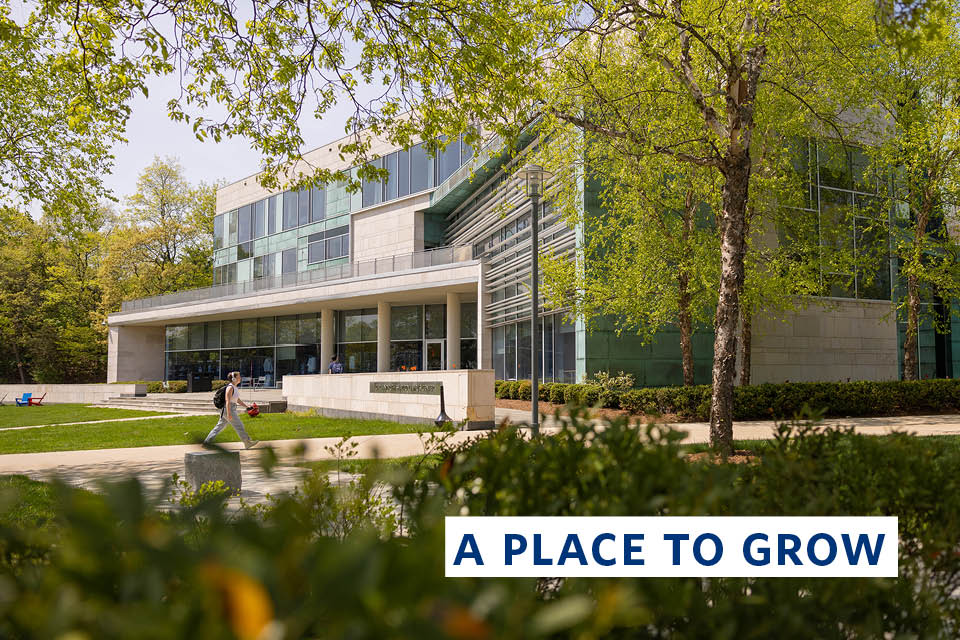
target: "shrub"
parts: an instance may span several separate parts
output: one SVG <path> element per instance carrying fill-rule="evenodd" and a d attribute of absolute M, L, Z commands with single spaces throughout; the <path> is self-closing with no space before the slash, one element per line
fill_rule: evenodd
<path fill-rule="evenodd" d="M 563 404 L 566 402 L 565 397 L 565 393 L 566 389 L 569 385 L 565 383 L 553 383 L 550 388 L 550 392 L 549 401 L 554 404 Z"/>
<path fill-rule="evenodd" d="M 551 389 L 554 383 L 546 382 L 548 383 L 541 383 L 538 388 L 538 399 L 542 402 L 549 402 L 550 400 Z"/>
<path fill-rule="evenodd" d="M 495 389 L 495 394 L 496 398 L 501 399 L 510 399 L 510 391 L 509 382 L 505 381 L 500 381 L 500 383 Z"/>
<path fill-rule="evenodd" d="M 147 393 L 164 393 L 165 391 L 162 381 L 150 381 L 146 383 L 147 385 Z"/>
<path fill-rule="evenodd" d="M 179 380 L 172 380 L 167 382 L 167 386 L 166 393 L 185 393 L 187 390 L 187 381 Z"/>
<path fill-rule="evenodd" d="M 575 410 L 570 426 L 549 437 L 535 437 L 508 427 L 466 444 L 440 447 L 445 463 L 429 470 L 427 480 L 398 479 L 394 495 L 405 516 L 401 538 L 393 505 L 367 476 L 342 489 L 325 474 L 312 474 L 294 495 L 280 496 L 264 509 L 224 510 L 224 494 L 214 487 L 189 498 L 175 510 L 158 513 L 149 491 L 135 479 L 105 486 L 99 496 L 56 484 L 54 493 L 58 530 L 45 537 L 12 525 L 0 527 L 0 578 L 5 590 L 0 603 L 0 637 L 180 638 L 201 635 L 212 638 L 295 637 L 374 638 L 694 638 L 721 635 L 732 638 L 955 638 L 960 616 L 956 593 L 960 562 L 955 543 L 960 537 L 960 449 L 935 438 L 861 436 L 841 429 L 818 432 L 806 423 L 781 428 L 775 441 L 761 451 L 762 463 L 741 465 L 694 462 L 684 458 L 679 432 L 650 425 L 642 436 L 623 419 L 595 429 Z M 899 517 L 899 577 L 859 579 L 755 578 L 567 578 L 544 594 L 535 578 L 450 580 L 444 577 L 444 514 L 483 516 L 649 516 L 894 515 Z M 2 496 L 0 511 L 18 504 L 18 496 Z"/>
<path fill-rule="evenodd" d="M 499 394 L 501 388 L 503 384 L 503 380 L 495 380 L 494 385 L 494 389 L 495 397 L 500 398 L 498 397 L 502 397 Z"/>
<path fill-rule="evenodd" d="M 215 391 L 227 385 L 229 381 L 223 380 L 213 380 L 211 384 L 212 384 L 212 390 Z"/>
<path fill-rule="evenodd" d="M 516 383 L 517 384 L 516 399 L 521 400 L 526 400 L 528 401 L 532 399 L 532 381 L 524 380 Z"/>

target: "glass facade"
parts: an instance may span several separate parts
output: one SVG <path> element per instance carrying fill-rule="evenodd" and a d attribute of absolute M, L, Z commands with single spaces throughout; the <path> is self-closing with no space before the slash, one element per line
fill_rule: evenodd
<path fill-rule="evenodd" d="M 391 310 L 391 334 L 390 371 L 411 371 L 445 368 L 447 350 L 453 347 L 448 343 L 446 333 L 446 304 L 393 306 Z M 456 346 L 460 351 L 460 368 L 477 368 L 477 337 L 476 326 L 477 306 L 475 302 L 461 303 L 460 321 L 461 331 L 460 344 Z"/>
<path fill-rule="evenodd" d="M 795 143 L 793 165 L 800 179 L 800 201 L 793 211 L 798 210 L 807 214 L 787 216 L 779 231 L 780 244 L 797 252 L 816 252 L 821 266 L 821 295 L 830 297 L 891 300 L 891 264 L 887 229 L 892 215 L 886 196 L 890 187 L 889 180 L 868 173 L 869 160 L 861 149 L 826 140 L 806 139 Z"/>
<path fill-rule="evenodd" d="M 315 313 L 284 316 L 272 316 L 166 326 L 166 380 L 185 380 L 189 373 L 223 379 L 231 371 L 240 371 L 246 382 L 269 387 L 279 386 L 284 375 L 319 373 L 319 316 Z"/>
<path fill-rule="evenodd" d="M 345 263 L 351 255 L 349 213 L 433 188 L 449 176 L 472 157 L 472 150 L 460 140 L 454 140 L 432 158 L 422 142 L 409 150 L 399 150 L 372 161 L 371 166 L 390 172 L 386 178 L 361 181 L 360 193 L 352 194 L 347 189 L 347 181 L 335 182 L 319 188 L 284 192 L 243 206 L 214 217 L 214 265 L 213 284 L 218 285 L 269 277 L 278 273 L 291 273 Z M 262 258 L 276 254 L 283 254 L 282 269 L 265 269 L 252 264 L 245 268 L 240 264 L 243 260 Z M 438 246 L 442 238 L 442 228 L 435 239 L 427 247 Z M 345 173 L 356 178 L 357 169 L 349 169 Z"/>
<path fill-rule="evenodd" d="M 541 316 L 540 329 L 540 379 L 544 382 L 576 382 L 576 355 L 575 326 L 562 314 Z M 493 366 L 497 379 L 512 380 L 531 378 L 531 327 L 528 321 L 493 328 Z"/>

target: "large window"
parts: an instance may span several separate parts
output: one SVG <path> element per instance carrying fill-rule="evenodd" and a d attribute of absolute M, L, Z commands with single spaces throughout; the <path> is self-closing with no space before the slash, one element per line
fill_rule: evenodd
<path fill-rule="evenodd" d="M 884 183 L 868 171 L 869 160 L 861 149 L 825 140 L 802 140 L 790 145 L 794 156 L 792 164 L 801 182 L 797 209 L 793 209 L 778 231 L 781 247 L 795 254 L 797 260 L 818 262 L 820 267 L 821 295 L 836 297 L 886 300 L 891 296 L 889 248 L 887 230 L 890 214 L 886 199 L 877 194 Z"/>
<path fill-rule="evenodd" d="M 377 337 L 377 308 L 351 310 L 338 312 L 337 332 L 338 338 L 337 352 L 346 372 L 371 372 L 376 371 L 377 365 L 376 359 Z"/>
<path fill-rule="evenodd" d="M 416 193 L 434 186 L 434 160 L 429 155 L 422 142 L 410 149 L 410 193 Z"/>
<path fill-rule="evenodd" d="M 298 217 L 299 213 L 298 206 L 298 200 L 296 192 L 288 191 L 282 194 L 283 210 L 283 224 L 282 229 L 287 230 L 292 229 L 298 226 Z"/>
<path fill-rule="evenodd" d="M 310 190 L 306 189 L 295 193 L 294 196 L 298 202 L 298 224 L 301 226 L 308 224 L 310 221 L 311 216 L 310 199 Z"/>
<path fill-rule="evenodd" d="M 254 204 L 254 238 L 260 238 L 266 235 L 266 200 L 261 200 Z"/>
<path fill-rule="evenodd" d="M 315 187 L 312 189 L 311 200 L 311 211 L 310 222 L 317 222 L 323 220 L 325 216 L 326 196 L 324 187 Z"/>
<path fill-rule="evenodd" d="M 444 181 L 458 169 L 460 165 L 460 140 L 456 139 L 449 142 L 444 150 L 438 153 L 437 160 L 438 160 L 437 183 L 438 185 Z"/>
<path fill-rule="evenodd" d="M 277 219 L 280 214 L 279 212 L 281 197 L 280 195 L 275 195 L 268 198 L 267 217 L 267 222 L 268 234 L 273 234 L 277 232 Z"/>
<path fill-rule="evenodd" d="M 218 215 L 214 217 L 214 228 L 213 232 L 214 236 L 214 250 L 219 249 L 224 247 L 224 215 Z"/>
<path fill-rule="evenodd" d="M 558 314 L 541 317 L 539 362 L 541 379 L 547 381 L 574 382 L 576 373 L 575 327 Z M 498 379 L 529 379 L 531 368 L 531 329 L 529 321 L 493 328 L 493 368 Z M 461 367 L 468 367 L 471 361 L 476 362 L 476 340 L 462 340 L 461 353 Z"/>
<path fill-rule="evenodd" d="M 292 248 L 291 249 L 287 249 L 282 252 L 282 274 L 295 273 L 297 269 L 297 264 L 296 249 Z"/>
<path fill-rule="evenodd" d="M 382 203 L 383 190 L 382 180 L 378 178 L 374 179 L 365 178 L 362 182 L 362 205 L 364 208 Z M 382 168 L 382 162 L 380 158 L 370 163 L 370 167 L 377 169 Z"/>
<path fill-rule="evenodd" d="M 251 240 L 252 234 L 252 230 L 251 215 L 252 207 L 248 205 L 239 208 L 238 228 L 238 242 L 243 243 Z"/>
<path fill-rule="evenodd" d="M 230 371 L 240 370 L 249 385 L 254 381 L 265 386 L 274 386 L 285 375 L 319 373 L 319 319 L 317 313 L 294 316 L 249 318 L 166 326 L 166 380 L 184 380 L 189 373 L 222 377 Z"/>

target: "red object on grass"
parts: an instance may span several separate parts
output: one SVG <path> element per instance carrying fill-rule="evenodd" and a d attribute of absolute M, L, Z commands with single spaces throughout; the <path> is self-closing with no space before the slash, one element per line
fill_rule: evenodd
<path fill-rule="evenodd" d="M 246 412 L 249 417 L 256 417 L 259 415 L 260 411 L 256 403 L 254 403 L 247 408 Z"/>
<path fill-rule="evenodd" d="M 39 406 L 42 404 L 43 400 L 45 397 L 46 393 L 45 393 L 39 398 L 30 398 L 28 401 L 29 406 Z"/>

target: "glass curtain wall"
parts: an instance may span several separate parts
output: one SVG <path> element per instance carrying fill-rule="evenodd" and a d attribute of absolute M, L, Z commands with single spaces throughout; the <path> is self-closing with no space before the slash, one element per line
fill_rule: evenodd
<path fill-rule="evenodd" d="M 232 371 L 240 371 L 245 383 L 268 387 L 281 386 L 284 375 L 320 373 L 319 348 L 320 334 L 318 313 L 273 317 L 272 316 L 166 326 L 166 380 L 185 380 L 189 373 L 223 379 Z"/>
<path fill-rule="evenodd" d="M 540 330 L 541 343 L 540 354 L 541 380 L 545 382 L 575 382 L 576 365 L 575 328 L 562 314 L 554 314 L 541 317 Z M 493 366 L 497 379 L 513 380 L 531 378 L 531 328 L 529 322 L 520 322 L 493 328 Z"/>
<path fill-rule="evenodd" d="M 346 188 L 347 181 L 335 182 L 322 187 L 296 191 L 287 191 L 243 206 L 214 218 L 214 246 L 218 265 L 214 271 L 214 285 L 267 277 L 262 269 L 237 270 L 237 262 L 288 249 L 283 244 L 310 236 L 309 247 L 299 261 L 294 257 L 290 273 L 316 267 L 321 262 L 349 258 L 349 218 L 339 218 L 359 209 L 373 206 L 433 188 L 451 175 L 472 157 L 474 151 L 460 139 L 448 143 L 445 149 L 431 156 L 424 142 L 406 150 L 399 150 L 373 160 L 370 165 L 388 172 L 385 178 L 362 181 L 359 197 L 352 197 Z M 327 235 L 322 244 L 317 244 L 317 235 Z M 290 231 L 292 236 L 270 237 Z M 262 238 L 270 238 L 270 242 L 253 242 Z M 350 168 L 346 173 L 356 172 Z"/>
<path fill-rule="evenodd" d="M 337 346 L 336 351 L 346 373 L 373 372 L 377 371 L 377 308 L 372 308 L 341 311 L 337 312 L 336 334 Z"/>

